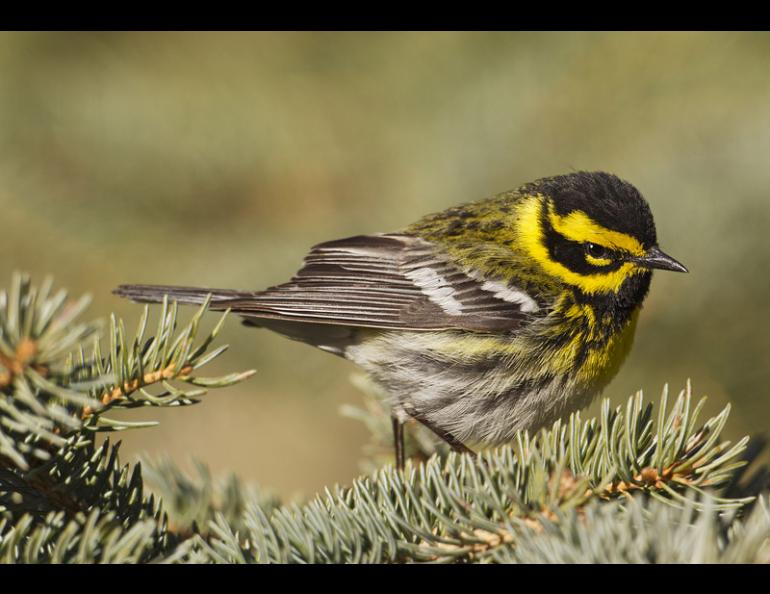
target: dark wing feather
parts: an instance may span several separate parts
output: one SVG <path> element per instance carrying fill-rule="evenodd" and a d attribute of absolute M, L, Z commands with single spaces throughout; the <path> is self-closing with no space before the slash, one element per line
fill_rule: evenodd
<path fill-rule="evenodd" d="M 508 331 L 517 328 L 526 315 L 522 310 L 522 303 L 500 297 L 500 291 L 490 288 L 490 283 L 473 279 L 438 254 L 431 244 L 419 238 L 405 235 L 375 235 L 353 237 L 316 245 L 307 256 L 304 265 L 289 282 L 255 293 L 240 293 L 230 299 L 223 295 L 215 301 L 216 309 L 229 308 L 248 319 L 255 318 L 373 328 L 420 330 L 463 329 L 477 331 Z"/>

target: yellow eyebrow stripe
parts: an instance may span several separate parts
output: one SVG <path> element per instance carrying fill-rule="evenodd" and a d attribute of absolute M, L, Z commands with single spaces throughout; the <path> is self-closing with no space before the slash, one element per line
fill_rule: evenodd
<path fill-rule="evenodd" d="M 573 211 L 564 217 L 553 211 L 553 207 L 549 203 L 548 210 L 549 220 L 554 229 L 565 238 L 581 243 L 590 242 L 612 249 L 618 249 L 623 250 L 635 256 L 644 256 L 644 249 L 638 240 L 628 234 L 608 229 L 592 220 L 587 214 L 581 211 Z"/>

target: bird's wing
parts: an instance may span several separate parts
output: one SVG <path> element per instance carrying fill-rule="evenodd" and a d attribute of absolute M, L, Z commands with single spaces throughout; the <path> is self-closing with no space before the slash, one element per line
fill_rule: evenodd
<path fill-rule="evenodd" d="M 517 328 L 526 317 L 538 309 L 537 303 L 523 291 L 497 282 L 473 278 L 440 256 L 436 249 L 427 241 L 408 235 L 388 234 L 352 237 L 316 245 L 305 258 L 304 265 L 290 281 L 263 291 L 216 301 L 217 309 L 228 307 L 234 312 L 248 319 L 263 318 L 288 321 L 388 329 L 429 330 L 462 329 L 483 332 L 509 331 Z"/>

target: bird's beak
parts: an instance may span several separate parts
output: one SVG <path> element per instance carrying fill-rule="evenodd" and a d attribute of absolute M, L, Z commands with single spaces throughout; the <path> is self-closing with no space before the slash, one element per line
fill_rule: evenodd
<path fill-rule="evenodd" d="M 682 264 L 662 251 L 656 245 L 648 250 L 644 256 L 634 259 L 635 262 L 646 268 L 666 270 L 680 272 L 688 272 L 687 268 Z"/>

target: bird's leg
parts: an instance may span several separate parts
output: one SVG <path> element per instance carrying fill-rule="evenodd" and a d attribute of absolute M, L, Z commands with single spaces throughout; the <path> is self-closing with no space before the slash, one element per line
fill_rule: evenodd
<path fill-rule="evenodd" d="M 398 470 L 403 470 L 405 465 L 404 436 L 403 424 L 396 415 L 392 415 L 392 424 L 395 450 L 396 466 Z"/>
<path fill-rule="evenodd" d="M 450 445 L 453 450 L 460 453 L 466 453 L 475 456 L 475 452 L 469 448 L 451 434 L 437 426 L 424 417 L 410 410 L 410 416 L 421 423 L 443 440 Z"/>

